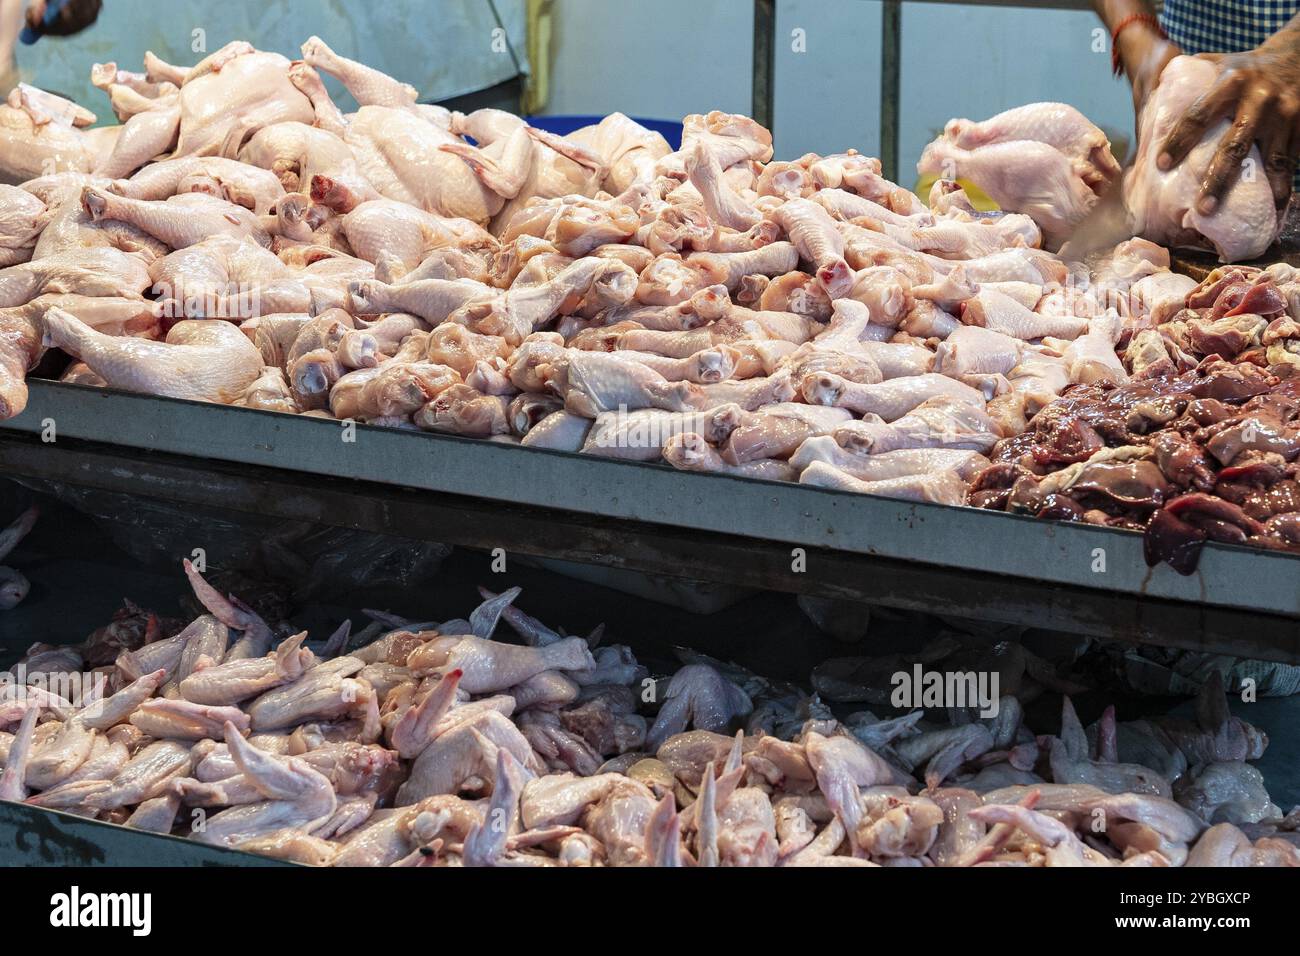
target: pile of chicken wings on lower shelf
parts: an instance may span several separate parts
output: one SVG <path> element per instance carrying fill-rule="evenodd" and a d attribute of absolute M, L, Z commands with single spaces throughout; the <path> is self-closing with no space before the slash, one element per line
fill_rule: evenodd
<path fill-rule="evenodd" d="M 1161 716 L 1118 722 L 1113 707 L 1085 729 L 1068 695 L 1060 698 L 1060 734 L 1034 733 L 1026 724 L 1025 703 L 1085 687 L 1015 642 L 973 644 L 942 635 L 912 656 L 826 660 L 810 676 L 817 695 L 682 648 L 674 673 L 650 672 L 627 646 L 556 631 L 514 605 L 521 591 L 489 592 L 466 619 L 416 622 L 381 611 L 356 635 L 347 621 L 323 642 L 220 592 L 186 561 L 185 570 L 204 612 L 187 624 L 130 604 L 78 645 L 34 644 L 0 684 L 0 798 L 313 866 L 1300 866 L 1300 809 L 1286 814 L 1272 800 L 1253 761 L 1268 747 L 1267 735 L 1228 710 L 1220 671 L 1205 680 L 1193 717 Z M 1001 675 L 983 699 L 974 691 L 958 706 L 872 713 L 851 702 L 886 701 L 890 683 L 870 676 L 922 668 L 927 666 Z"/>

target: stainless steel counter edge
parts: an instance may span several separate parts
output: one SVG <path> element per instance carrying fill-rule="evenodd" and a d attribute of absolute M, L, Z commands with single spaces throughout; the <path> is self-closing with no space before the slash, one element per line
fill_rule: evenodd
<path fill-rule="evenodd" d="M 69 813 L 0 800 L 0 866 L 56 866 L 65 867 L 105 866 L 158 867 L 201 866 L 290 866 L 294 864 L 175 836 L 148 832 L 85 818 Z"/>
<path fill-rule="evenodd" d="M 338 421 L 192 402 L 35 380 L 26 412 L 0 426 L 57 439 L 74 438 L 184 455 L 545 507 L 694 530 L 732 534 L 807 547 L 818 547 L 1104 590 L 1300 617 L 1300 555 L 1214 545 L 1205 547 L 1197 572 L 1185 578 L 1166 566 L 1146 567 L 1139 534 L 1072 523 L 1057 523 L 970 508 L 951 507 L 719 475 L 686 473 L 662 466 L 533 449 L 502 443 L 358 425 L 350 432 Z"/>

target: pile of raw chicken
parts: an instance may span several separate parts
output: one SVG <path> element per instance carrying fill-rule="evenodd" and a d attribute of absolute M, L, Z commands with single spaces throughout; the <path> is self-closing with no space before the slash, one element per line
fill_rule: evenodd
<path fill-rule="evenodd" d="M 1024 724 L 1020 698 L 1003 695 L 992 717 L 978 707 L 923 711 L 882 719 L 862 709 L 839 719 L 820 698 L 692 652 L 673 676 L 655 681 L 627 647 L 556 632 L 514 606 L 519 588 L 485 597 L 466 621 L 411 622 L 376 611 L 364 632 L 350 637 L 348 622 L 315 646 L 285 622 L 271 626 L 245 603 L 216 591 L 187 561 L 185 570 L 205 613 L 187 625 L 129 606 L 78 646 L 33 645 L 22 662 L 21 683 L 0 684 L 0 773 L 0 798 L 313 865 L 550 866 L 971 866 L 1300 866 L 1300 810 L 1283 816 L 1248 761 L 1264 753 L 1266 735 L 1228 712 L 1221 677 L 1206 683 L 1193 720 L 1166 717 L 1117 724 L 1113 708 L 1086 731 L 1065 696 L 1059 736 L 1035 735 Z M 1001 645 L 982 666 L 1009 672 L 1007 689 L 1023 694 L 1062 683 L 1045 663 Z M 861 700 L 853 660 L 829 661 L 811 679 L 832 697 Z M 907 662 L 881 659 L 867 667 L 901 669 Z M 522 644 L 497 639 L 498 626 L 512 630 Z"/>
<path fill-rule="evenodd" d="M 1128 326 L 1124 359 L 1133 374 L 1125 384 L 1101 383 L 1073 388 L 1039 412 L 1022 435 L 999 442 L 990 453 L 994 463 L 974 478 L 969 504 L 1063 520 L 1075 520 L 1144 532 L 1148 563 L 1166 562 L 1184 574 L 1195 570 L 1204 541 L 1291 550 L 1300 549 L 1300 380 L 1300 338 L 1291 338 L 1300 328 L 1287 312 L 1290 297 L 1300 292 L 1294 268 L 1281 263 L 1264 270 L 1235 266 L 1214 270 L 1200 285 L 1180 276 L 1159 281 L 1174 288 L 1192 286 L 1185 298 L 1175 297 L 1168 305 L 1187 304 L 1161 322 L 1150 316 Z"/>
<path fill-rule="evenodd" d="M 51 347 L 74 358 L 62 379 L 175 397 L 437 432 L 947 504 L 1011 483 L 1010 463 L 1039 478 L 1070 456 L 1008 462 L 1006 444 L 1072 386 L 1103 392 L 1154 370 L 1190 376 L 1225 322 L 1257 345 L 1232 355 L 1279 379 L 1294 372 L 1300 333 L 1289 272 L 1251 280 L 1266 286 L 1225 311 L 1182 321 L 1191 280 L 1172 273 L 1163 248 L 1133 239 L 1087 266 L 1051 254 L 1119 172 L 1104 135 L 1074 108 L 1035 103 L 979 123 L 954 119 L 919 164 L 940 175 L 927 204 L 882 177 L 879 161 L 853 152 L 775 162 L 770 132 L 748 118 L 716 112 L 686 117 L 681 149 L 618 113 L 563 138 L 491 109 L 464 115 L 417 103 L 414 89 L 309 39 L 296 62 L 236 41 L 188 69 L 147 57 L 142 74 L 99 63 L 92 71 L 122 125 L 91 130 L 88 110 L 25 86 L 0 107 L 0 167 L 18 184 L 0 192 L 0 416 L 16 415 L 26 403 L 25 376 Z M 1199 241 L 1231 260 L 1259 254 L 1278 230 L 1267 183 L 1242 180 L 1212 217 L 1189 212 L 1204 149 L 1170 174 L 1143 153 L 1124 188 L 1143 232 L 1171 242 Z M 1019 510 L 1133 525 L 1131 503 L 1064 502 L 1092 478 L 1042 492 Z M 1198 533 L 1299 548 L 1291 499 L 1273 495 L 1285 519 L 1249 525 L 1199 518 Z M 1181 57 L 1142 117 L 1149 144 L 1178 104 L 1213 80 Z M 1292 478 L 1300 425 L 1281 413 L 1269 468 L 1250 471 L 1256 485 Z M 955 179 L 972 179 L 1002 204 L 1002 213 L 978 213 Z M 361 106 L 344 115 L 330 98 L 321 73 L 337 78 Z M 1151 450 L 1136 426 L 1121 447 Z M 1114 473 L 1142 468 L 1129 450 Z M 1243 312 L 1267 298 L 1268 315 Z"/>

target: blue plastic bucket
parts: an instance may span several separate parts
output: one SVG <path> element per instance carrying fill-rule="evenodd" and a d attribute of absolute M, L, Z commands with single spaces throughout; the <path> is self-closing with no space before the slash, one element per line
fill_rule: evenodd
<path fill-rule="evenodd" d="M 528 123 L 536 127 L 558 135 L 566 135 L 580 128 L 600 122 L 605 117 L 594 115 L 537 115 L 524 118 Z M 634 116 L 636 122 L 663 135 L 673 150 L 680 148 L 683 126 L 681 122 L 640 118 Z"/>

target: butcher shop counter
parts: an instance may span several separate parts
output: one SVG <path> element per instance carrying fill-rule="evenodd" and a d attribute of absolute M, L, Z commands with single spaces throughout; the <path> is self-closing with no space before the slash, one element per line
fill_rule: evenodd
<path fill-rule="evenodd" d="M 0 473 L 193 504 L 458 545 L 699 580 L 869 602 L 878 605 L 1292 663 L 1300 661 L 1300 556 L 1209 543 L 1193 575 L 1146 565 L 1139 533 L 722 475 L 686 473 L 662 465 L 610 460 L 499 443 L 162 398 L 32 379 L 26 412 L 0 426 Z"/>

